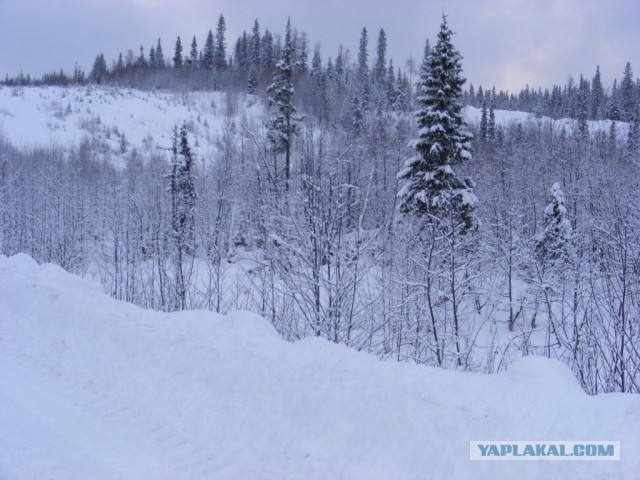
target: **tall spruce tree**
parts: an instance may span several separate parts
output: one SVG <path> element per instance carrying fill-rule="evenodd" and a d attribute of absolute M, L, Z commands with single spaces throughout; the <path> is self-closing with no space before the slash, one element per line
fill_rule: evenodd
<path fill-rule="evenodd" d="M 375 77 L 378 82 L 384 82 L 385 76 L 387 70 L 386 65 L 386 58 L 387 42 L 386 35 L 384 29 L 381 29 L 378 36 L 377 53 L 375 69 Z"/>
<path fill-rule="evenodd" d="M 291 149 L 294 136 L 298 134 L 299 130 L 297 123 L 296 110 L 293 104 L 294 87 L 292 81 L 294 67 L 293 62 L 294 46 L 290 19 L 288 18 L 282 55 L 276 66 L 273 82 L 268 88 L 269 95 L 269 105 L 273 111 L 272 117 L 267 121 L 268 135 L 275 154 L 285 153 L 285 169 L 286 187 L 288 190 L 291 171 Z"/>
<path fill-rule="evenodd" d="M 157 68 L 164 68 L 165 66 L 165 62 L 163 50 L 160 39 L 158 39 L 155 51 L 155 65 L 153 65 Z"/>
<path fill-rule="evenodd" d="M 488 116 L 486 100 L 484 100 L 482 104 L 481 114 L 480 129 L 480 137 L 483 142 L 486 142 L 488 137 Z"/>
<path fill-rule="evenodd" d="M 202 60 L 199 65 L 206 70 L 211 70 L 214 65 L 214 55 L 215 43 L 213 33 L 211 30 L 209 30 L 202 53 Z"/>
<path fill-rule="evenodd" d="M 199 57 L 197 43 L 195 35 L 194 35 L 192 40 L 191 45 L 189 60 L 189 66 L 192 68 L 197 68 L 198 66 L 198 61 Z"/>
<path fill-rule="evenodd" d="M 176 274 L 175 283 L 176 292 L 174 306 L 175 310 L 184 310 L 186 306 L 186 294 L 189 278 L 187 260 L 187 255 L 193 255 L 195 251 L 195 219 L 196 201 L 195 178 L 193 174 L 194 164 L 194 158 L 188 142 L 188 130 L 184 123 L 179 132 L 176 127 L 174 131 L 172 170 L 170 177 L 170 189 L 172 204 L 172 233 Z"/>
<path fill-rule="evenodd" d="M 178 35 L 176 42 L 174 52 L 173 62 L 173 66 L 175 69 L 179 69 L 183 67 L 183 58 L 182 53 L 183 49 L 181 40 L 179 36 Z"/>
<path fill-rule="evenodd" d="M 367 29 L 363 27 L 360 38 L 358 56 L 358 76 L 361 80 L 368 76 L 368 36 Z"/>
<path fill-rule="evenodd" d="M 573 247 L 571 222 L 568 217 L 567 210 L 565 206 L 565 196 L 560 184 L 556 182 L 550 189 L 551 195 L 551 200 L 545 209 L 544 214 L 544 229 L 537 242 L 537 253 L 540 261 L 553 271 L 561 272 L 561 269 L 574 261 L 575 253 Z"/>
<path fill-rule="evenodd" d="M 599 66 L 597 66 L 595 75 L 594 75 L 591 86 L 591 120 L 599 120 L 603 118 L 604 108 L 604 101 L 605 97 L 604 90 L 602 84 L 600 71 Z"/>
<path fill-rule="evenodd" d="M 251 39 L 250 59 L 251 65 L 251 69 L 256 73 L 260 71 L 261 67 L 261 41 L 260 28 L 258 20 L 256 19 L 252 28 Z"/>
<path fill-rule="evenodd" d="M 586 142 L 589 137 L 589 129 L 587 120 L 589 116 L 589 98 L 590 94 L 588 81 L 581 76 L 580 78 L 577 102 L 577 109 L 578 131 L 579 138 L 582 142 Z"/>
<path fill-rule="evenodd" d="M 633 75 L 630 62 L 627 62 L 620 85 L 620 97 L 622 120 L 630 122 L 632 121 L 636 110 L 636 101 L 637 103 L 636 94 L 635 83 L 633 79 Z"/>
<path fill-rule="evenodd" d="M 217 23 L 214 56 L 214 65 L 217 70 L 222 70 L 227 67 L 226 52 L 226 23 L 223 15 L 220 16 Z"/>
<path fill-rule="evenodd" d="M 416 113 L 420 136 L 410 144 L 418 153 L 406 161 L 405 168 L 397 174 L 403 184 L 398 194 L 401 212 L 419 214 L 433 220 L 446 217 L 452 214 L 463 224 L 463 231 L 469 231 L 476 223 L 474 212 L 477 202 L 473 189 L 473 182 L 469 179 L 464 179 L 455 174 L 451 166 L 458 165 L 471 158 L 471 134 L 466 130 L 459 100 L 465 79 L 461 75 L 461 56 L 451 42 L 452 33 L 447 24 L 446 16 L 443 17 L 438 39 L 422 67 L 417 101 L 419 108 Z"/>

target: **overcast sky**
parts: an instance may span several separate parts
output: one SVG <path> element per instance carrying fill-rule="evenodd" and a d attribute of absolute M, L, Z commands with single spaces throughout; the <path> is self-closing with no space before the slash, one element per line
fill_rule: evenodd
<path fill-rule="evenodd" d="M 13 76 L 22 71 L 36 76 L 62 68 L 71 73 L 76 61 L 88 74 L 97 53 L 104 53 L 109 62 L 122 52 L 144 45 L 146 53 L 160 36 L 166 56 L 172 55 L 176 38 L 179 34 L 186 45 L 195 34 L 200 47 L 209 29 L 214 29 L 219 15 L 224 14 L 227 24 L 227 41 L 230 48 L 243 30 L 250 31 L 254 18 L 272 31 L 282 32 L 288 15 L 298 30 L 307 32 L 312 45 L 319 41 L 324 58 L 334 57 L 340 43 L 349 48 L 355 61 L 360 33 L 363 26 L 369 31 L 370 60 L 374 58 L 378 31 L 383 27 L 387 35 L 388 51 L 396 66 L 404 67 L 409 56 L 420 60 L 425 39 L 435 39 L 443 10 L 448 15 L 450 28 L 455 32 L 454 43 L 464 57 L 463 66 L 465 76 L 473 85 L 516 91 L 528 84 L 533 87 L 546 87 L 565 83 L 569 75 L 576 77 L 583 73 L 590 79 L 599 63 L 606 88 L 616 78 L 620 78 L 627 60 L 631 62 L 636 78 L 640 73 L 640 0 L 634 0 L 249 0 L 0 0 L 0 74 Z"/>

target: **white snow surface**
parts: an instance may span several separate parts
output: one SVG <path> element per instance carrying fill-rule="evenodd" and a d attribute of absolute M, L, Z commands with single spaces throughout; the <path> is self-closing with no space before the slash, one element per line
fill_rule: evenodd
<path fill-rule="evenodd" d="M 37 147 L 54 145 L 67 150 L 71 147 L 78 146 L 83 139 L 90 138 L 101 141 L 111 160 L 116 160 L 121 153 L 121 140 L 123 133 L 128 147 L 154 151 L 171 148 L 173 128 L 186 122 L 194 138 L 192 149 L 200 157 L 207 157 L 215 151 L 215 139 L 229 119 L 238 129 L 246 122 L 263 114 L 263 106 L 252 96 L 229 97 L 219 92 L 190 92 L 178 93 L 162 91 L 146 91 L 124 88 L 95 86 L 77 87 L 14 87 L 0 86 L 0 133 L 15 147 Z"/>
<path fill-rule="evenodd" d="M 563 126 L 569 134 L 578 130 L 578 121 L 574 119 L 554 119 L 544 116 L 537 118 L 534 113 L 506 110 L 494 110 L 495 120 L 497 125 L 522 124 L 532 123 L 547 127 L 551 126 L 555 131 L 560 132 Z M 616 134 L 621 138 L 627 138 L 629 127 L 629 123 L 620 121 L 616 122 L 609 120 L 588 120 L 587 123 L 591 134 L 598 132 L 610 133 L 612 123 L 616 123 Z M 463 115 L 467 123 L 472 124 L 480 124 L 482 113 L 481 109 L 471 106 L 465 106 L 463 109 Z"/>
<path fill-rule="evenodd" d="M 246 311 L 223 316 L 203 311 L 168 314 L 145 310 L 101 294 L 100 287 L 49 264 L 40 266 L 22 254 L 9 258 L 0 255 L 0 480 L 206 479 L 544 479 L 548 478 L 635 479 L 640 469 L 640 396 L 614 393 L 591 398 L 581 391 L 572 373 L 559 362 L 532 356 L 516 362 L 507 373 L 492 375 L 453 372 L 406 363 L 382 362 L 375 357 L 315 338 L 289 343 L 281 340 L 267 321 Z M 470 440 L 608 440 L 621 441 L 621 461 L 469 461 Z"/>

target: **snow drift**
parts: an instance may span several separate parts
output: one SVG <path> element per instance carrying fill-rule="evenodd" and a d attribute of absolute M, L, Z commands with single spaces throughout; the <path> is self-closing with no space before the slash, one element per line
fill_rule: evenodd
<path fill-rule="evenodd" d="M 582 392 L 569 369 L 558 362 L 532 356 L 515 363 L 507 373 L 490 376 L 452 372 L 404 363 L 380 362 L 378 358 L 318 339 L 307 339 L 293 344 L 282 341 L 266 320 L 245 311 L 223 316 L 203 311 L 168 314 L 141 309 L 101 294 L 100 287 L 51 265 L 38 265 L 24 254 L 9 258 L 0 256 L 0 479 L 254 479 L 344 478 L 348 479 L 511 478 L 634 478 L 640 468 L 640 396 L 614 393 L 591 398 Z M 470 462 L 469 442 L 473 440 L 608 440 L 621 442 L 621 461 Z"/>

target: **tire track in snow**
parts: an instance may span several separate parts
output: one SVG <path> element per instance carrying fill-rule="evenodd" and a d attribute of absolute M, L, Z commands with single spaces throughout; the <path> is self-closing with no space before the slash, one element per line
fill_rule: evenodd
<path fill-rule="evenodd" d="M 107 392 L 101 391 L 91 382 L 71 378 L 21 349 L 13 347 L 5 339 L 0 341 L 0 389 L 20 403 L 26 405 L 32 413 L 51 426 L 53 430 L 61 431 L 71 443 L 77 442 L 84 445 L 90 456 L 103 465 L 105 470 L 113 470 L 109 479 L 130 478 L 134 471 L 138 478 L 168 479 L 173 478 L 213 478 L 221 463 L 214 455 L 212 446 L 194 442 L 168 423 L 166 419 L 156 418 L 141 406 L 116 399 Z"/>

